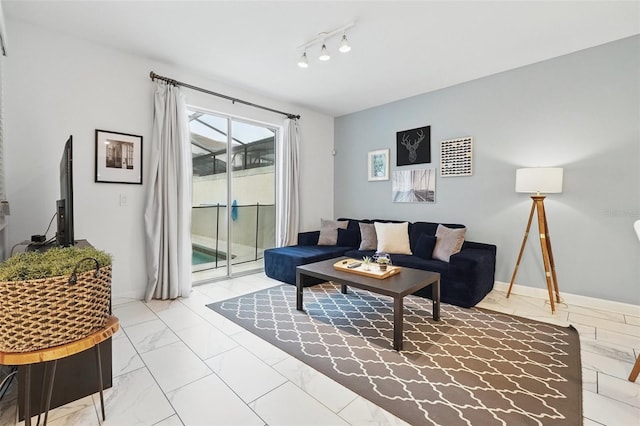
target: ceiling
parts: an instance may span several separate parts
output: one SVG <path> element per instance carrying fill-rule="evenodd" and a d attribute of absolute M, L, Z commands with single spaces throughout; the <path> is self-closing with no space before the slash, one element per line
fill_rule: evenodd
<path fill-rule="evenodd" d="M 178 66 L 214 80 L 278 100 L 292 103 L 334 116 L 339 116 L 555 57 L 640 33 L 640 1 L 268 1 L 114 1 L 45 1 L 1 0 L 6 19 L 18 19 L 49 29 Z M 299 47 L 323 32 L 329 32 L 352 21 L 357 23 L 346 32 L 353 49 L 344 55 L 338 52 L 339 36 L 326 41 L 333 58 L 326 62 L 318 62 L 319 45 L 307 50 L 310 65 L 308 69 L 298 68 L 297 61 L 302 52 Z M 11 56 L 11 36 L 9 32 L 7 50 Z"/>

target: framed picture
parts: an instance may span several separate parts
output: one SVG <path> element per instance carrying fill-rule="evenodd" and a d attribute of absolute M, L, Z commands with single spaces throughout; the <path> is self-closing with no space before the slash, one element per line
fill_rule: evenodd
<path fill-rule="evenodd" d="M 138 184 L 142 184 L 142 148 L 143 140 L 142 136 L 101 130 L 96 129 L 95 134 L 95 182 Z"/>
<path fill-rule="evenodd" d="M 392 201 L 398 203 L 435 203 L 436 179 L 436 171 L 432 168 L 427 169 L 422 169 L 395 171 L 393 172 L 392 187 Z"/>
<path fill-rule="evenodd" d="M 396 134 L 397 150 L 397 166 L 401 166 L 428 163 L 431 163 L 430 136 L 430 126 L 397 132 Z"/>
<path fill-rule="evenodd" d="M 472 155 L 473 137 L 465 137 L 463 138 L 441 141 L 440 170 L 440 177 L 467 176 L 471 176 L 473 172 Z"/>
<path fill-rule="evenodd" d="M 383 149 L 379 150 L 371 151 L 368 154 L 368 181 L 378 181 L 389 180 L 389 149 Z"/>

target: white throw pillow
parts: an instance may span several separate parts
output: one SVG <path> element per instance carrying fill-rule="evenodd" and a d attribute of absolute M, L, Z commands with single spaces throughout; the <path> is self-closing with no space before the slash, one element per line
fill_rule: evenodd
<path fill-rule="evenodd" d="M 408 222 L 398 223 L 386 223 L 376 222 L 374 223 L 377 239 L 377 251 L 394 254 L 412 254 L 410 247 L 408 228 Z"/>
<path fill-rule="evenodd" d="M 466 233 L 466 228 L 458 228 L 456 229 L 448 228 L 440 224 L 437 229 L 436 234 L 436 243 L 431 257 L 448 263 L 451 255 L 458 253 L 461 249 L 464 242 L 464 238 Z"/>

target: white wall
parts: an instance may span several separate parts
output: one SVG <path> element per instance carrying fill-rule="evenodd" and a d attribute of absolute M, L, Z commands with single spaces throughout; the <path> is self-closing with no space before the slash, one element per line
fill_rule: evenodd
<path fill-rule="evenodd" d="M 301 227 L 307 229 L 317 227 L 320 217 L 333 217 L 333 160 L 331 154 L 333 147 L 333 118 L 293 105 L 262 97 L 189 72 L 178 67 L 131 55 L 48 31 L 9 18 L 7 22 L 8 34 L 12 41 L 10 55 L 6 60 L 5 79 L 7 186 L 11 209 L 9 240 L 10 245 L 29 238 L 33 234 L 42 234 L 54 213 L 55 201 L 59 196 L 58 168 L 64 142 L 71 133 L 74 137 L 74 177 L 76 238 L 85 238 L 95 246 L 114 255 L 113 293 L 115 297 L 142 297 L 146 283 L 143 219 L 144 198 L 148 180 L 145 173 L 143 185 L 94 183 L 94 130 L 99 129 L 142 135 L 144 139 L 144 172 L 148 169 L 149 149 L 151 142 L 153 84 L 149 78 L 150 71 L 198 86 L 277 109 L 301 115 L 301 190 L 302 194 Z M 277 126 L 282 126 L 283 116 L 237 104 L 197 92 L 184 89 L 188 104 Z M 129 200 L 126 206 L 119 206 L 120 194 Z"/>
<path fill-rule="evenodd" d="M 631 224 L 640 217 L 640 35 L 594 48 L 337 118 L 335 125 L 336 164 L 335 189 L 336 216 L 400 219 L 467 224 L 469 240 L 496 244 L 498 250 L 496 280 L 509 282 L 518 255 L 531 205 L 529 195 L 515 193 L 515 169 L 522 167 L 551 166 L 564 167 L 564 193 L 550 195 L 545 202 L 560 291 L 615 301 L 640 304 L 640 247 Z M 441 141 L 466 136 L 474 136 L 473 177 L 436 178 L 436 204 L 400 204 L 391 202 L 391 181 L 366 182 L 366 151 L 390 147 L 392 170 L 407 170 L 413 167 L 396 167 L 396 132 L 431 125 L 431 163 L 414 167 L 439 167 Z M 535 223 L 515 282 L 525 286 L 546 288 Z"/>

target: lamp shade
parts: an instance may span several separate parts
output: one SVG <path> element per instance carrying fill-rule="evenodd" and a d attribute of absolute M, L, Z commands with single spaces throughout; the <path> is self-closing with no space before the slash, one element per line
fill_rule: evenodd
<path fill-rule="evenodd" d="M 516 192 L 521 193 L 562 193 L 563 173 L 563 168 L 522 168 L 516 170 Z"/>

